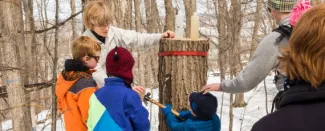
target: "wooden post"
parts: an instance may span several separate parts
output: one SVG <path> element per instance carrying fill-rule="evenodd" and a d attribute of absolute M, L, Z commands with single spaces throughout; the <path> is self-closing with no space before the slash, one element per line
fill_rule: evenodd
<path fill-rule="evenodd" d="M 208 67 L 207 62 L 207 53 L 209 49 L 209 41 L 205 39 L 194 40 L 186 39 L 162 39 L 159 49 L 159 72 L 158 76 L 159 86 L 159 102 L 163 104 L 171 104 L 173 109 L 179 111 L 184 108 L 189 109 L 189 102 L 188 97 L 191 93 L 196 91 L 200 91 L 202 87 L 206 84 Z M 164 131 L 168 130 L 165 123 L 165 119 L 160 110 L 159 117 L 159 130 Z"/>

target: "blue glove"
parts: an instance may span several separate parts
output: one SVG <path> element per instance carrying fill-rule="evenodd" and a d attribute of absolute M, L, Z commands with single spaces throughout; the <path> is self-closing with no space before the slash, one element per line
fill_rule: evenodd
<path fill-rule="evenodd" d="M 171 105 L 167 104 L 166 105 L 165 104 L 166 108 L 161 108 L 163 114 L 165 117 L 168 113 L 172 113 L 171 109 Z"/>
<path fill-rule="evenodd" d="M 181 111 L 179 114 L 179 118 L 184 119 L 191 118 L 192 116 L 191 111 Z"/>

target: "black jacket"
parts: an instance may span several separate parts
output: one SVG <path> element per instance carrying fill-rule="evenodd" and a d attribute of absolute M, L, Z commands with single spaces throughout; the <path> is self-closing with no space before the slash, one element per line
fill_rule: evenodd
<path fill-rule="evenodd" d="M 278 110 L 262 118 L 257 122 L 253 126 L 251 131 L 325 131 L 325 84 L 321 84 L 319 88 L 312 88 L 310 84 L 303 82 L 301 82 L 293 86 L 292 86 L 284 92 L 279 101 Z"/>

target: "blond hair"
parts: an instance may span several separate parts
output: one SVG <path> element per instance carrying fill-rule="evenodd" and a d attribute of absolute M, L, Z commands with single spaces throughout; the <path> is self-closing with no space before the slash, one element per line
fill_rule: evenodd
<path fill-rule="evenodd" d="M 283 51 L 283 57 L 280 57 L 280 60 L 286 63 L 285 71 L 291 80 L 295 79 L 298 80 L 303 80 L 311 83 L 312 86 L 316 88 L 323 82 L 325 81 L 325 4 L 320 4 L 310 9 L 304 14 L 302 16 L 294 28 L 291 36 L 289 42 L 289 47 Z"/>
<path fill-rule="evenodd" d="M 112 14 L 110 12 L 108 4 L 104 1 L 100 0 L 96 0 L 94 1 L 90 1 L 85 5 L 83 15 L 83 22 L 85 27 L 92 30 L 95 26 L 100 27 L 102 27 L 107 26 L 113 22 Z"/>
<path fill-rule="evenodd" d="M 76 38 L 74 42 L 73 41 L 72 51 L 73 59 L 80 60 L 85 56 L 87 55 L 92 56 L 96 56 L 96 53 L 99 52 L 100 52 L 101 48 L 98 42 L 95 40 L 87 36 L 81 36 L 77 38 Z"/>

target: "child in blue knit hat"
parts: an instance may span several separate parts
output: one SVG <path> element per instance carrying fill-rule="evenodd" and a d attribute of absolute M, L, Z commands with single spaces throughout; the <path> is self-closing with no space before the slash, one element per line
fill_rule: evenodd
<path fill-rule="evenodd" d="M 171 131 L 202 131 L 220 131 L 220 120 L 216 113 L 217 109 L 217 101 L 216 97 L 209 93 L 205 94 L 204 94 L 200 92 L 193 92 L 192 94 L 191 92 L 189 99 L 190 105 L 191 107 L 189 111 L 184 111 L 180 112 L 179 119 L 174 116 L 171 111 L 171 105 L 167 104 L 166 103 L 166 108 L 162 108 L 162 112 L 166 119 L 166 123 L 168 127 Z M 181 120 L 181 119 L 185 119 L 186 120 Z"/>

